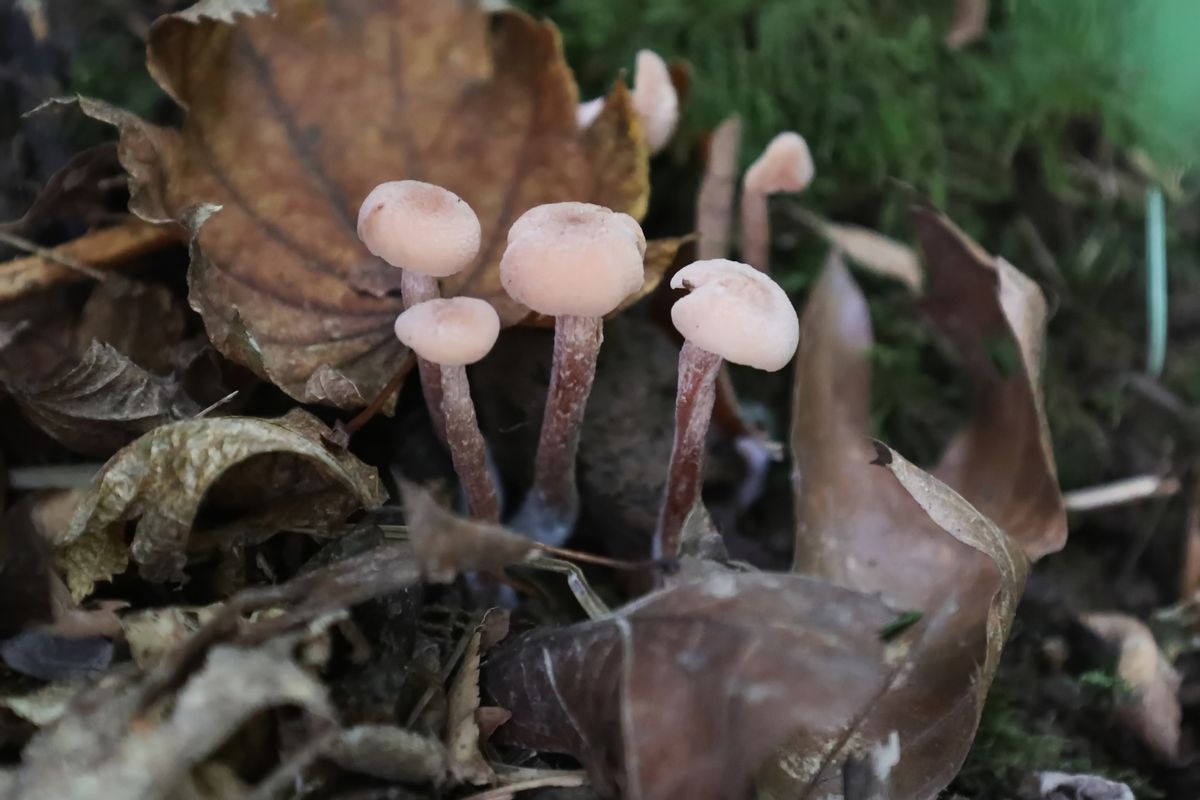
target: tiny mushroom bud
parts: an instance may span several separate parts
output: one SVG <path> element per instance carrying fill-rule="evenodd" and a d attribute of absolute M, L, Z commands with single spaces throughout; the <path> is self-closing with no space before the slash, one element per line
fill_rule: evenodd
<path fill-rule="evenodd" d="M 578 514 L 578 495 L 575 477 L 575 463 L 584 408 L 593 383 L 597 356 L 602 339 L 602 318 L 642 287 L 644 276 L 645 239 L 637 222 L 630 216 L 589 203 L 569 202 L 537 206 L 520 217 L 509 230 L 507 247 L 500 264 L 501 283 L 511 297 L 539 313 L 556 317 L 552 371 L 535 464 L 533 485 L 514 521 L 516 528 L 548 544 L 561 544 L 571 532 Z"/>
<path fill-rule="evenodd" d="M 401 289 L 403 308 L 408 309 L 417 304 L 441 296 L 437 279 L 458 273 L 476 259 L 480 250 L 481 232 L 479 220 L 469 205 L 455 194 L 442 187 L 414 180 L 383 182 L 370 192 L 361 205 L 357 223 L 358 236 L 373 255 L 402 270 Z M 418 355 L 418 363 L 426 402 L 437 434 L 444 442 L 446 438 L 440 396 L 440 380 L 436 374 L 436 367 Z"/>
<path fill-rule="evenodd" d="M 652 51 L 643 49 L 637 55 L 632 100 L 634 108 L 640 119 L 649 149 L 652 154 L 660 152 L 673 136 L 679 120 L 679 98 L 666 63 L 660 56 Z"/>
<path fill-rule="evenodd" d="M 434 374 L 439 378 L 445 421 L 446 442 L 472 512 L 477 517 L 493 522 L 499 519 L 498 494 L 488 468 L 486 446 L 478 426 L 470 392 L 465 366 L 480 360 L 492 349 L 500 329 L 500 321 L 493 307 L 485 301 L 473 298 L 456 297 L 447 299 L 432 299 L 413 306 L 398 316 L 394 327 L 397 337 L 420 357 L 440 367 Z"/>
<path fill-rule="evenodd" d="M 715 397 L 715 380 L 723 360 L 767 371 L 778 371 L 790 361 L 798 345 L 799 329 L 797 314 L 785 292 L 767 275 L 746 264 L 723 259 L 697 261 L 678 271 L 671 281 L 672 288 L 690 291 L 672 306 L 672 322 L 685 339 L 679 361 L 675 435 L 664 499 L 653 549 L 656 557 L 676 557 L 684 522 L 700 496 L 703 476 L 704 446 Z"/>
<path fill-rule="evenodd" d="M 814 166 L 809 149 L 804 139 L 796 132 L 782 132 L 772 140 L 762 154 L 747 170 L 744 176 L 741 203 L 741 227 L 742 259 L 764 271 L 769 271 L 770 241 L 768 197 L 772 193 L 804 191 L 814 177 Z"/>

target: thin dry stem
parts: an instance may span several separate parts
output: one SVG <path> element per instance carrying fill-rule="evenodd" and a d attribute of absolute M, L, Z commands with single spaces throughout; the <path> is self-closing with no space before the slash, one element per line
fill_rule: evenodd
<path fill-rule="evenodd" d="M 737 162 L 741 136 L 741 121 L 736 115 L 721 123 L 711 137 L 705 171 L 697 198 L 697 258 L 702 260 L 728 257 L 731 234 L 734 198 L 737 180 Z"/>
<path fill-rule="evenodd" d="M 711 418 L 716 392 L 716 377 L 722 363 L 722 358 L 686 341 L 679 357 L 675 434 L 664 500 L 654 541 L 653 556 L 657 558 L 672 558 L 678 555 L 683 526 L 692 508 L 700 499 L 702 486 L 706 436 Z"/>
<path fill-rule="evenodd" d="M 594 380 L 597 357 L 603 337 L 601 317 L 560 316 L 556 318 L 554 352 L 550 383 L 535 464 L 534 483 L 513 524 L 517 529 L 545 544 L 561 545 L 569 535 L 577 519 L 579 502 L 576 480 L 576 458 L 586 403 Z"/>
<path fill-rule="evenodd" d="M 488 467 L 486 445 L 477 423 L 465 367 L 461 366 L 444 366 L 439 368 L 441 380 L 441 398 L 444 405 L 446 442 L 455 468 L 467 498 L 472 514 L 477 518 L 491 522 L 498 522 L 500 514 L 497 490 Z"/>

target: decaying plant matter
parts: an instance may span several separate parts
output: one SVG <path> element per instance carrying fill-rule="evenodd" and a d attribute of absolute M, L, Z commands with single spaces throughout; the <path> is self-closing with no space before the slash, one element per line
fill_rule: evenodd
<path fill-rule="evenodd" d="M 553 27 L 519 12 L 432 0 L 207 0 L 156 23 L 149 33 L 150 72 L 187 112 L 182 129 L 159 127 L 95 100 L 78 100 L 85 113 L 117 125 L 135 215 L 191 234 L 187 315 L 178 287 L 134 269 L 81 305 L 71 293 L 29 296 L 21 307 L 0 306 L 0 374 L 29 431 L 45 431 L 0 525 L 0 800 L 102 797 L 508 797 L 533 788 L 587 786 L 588 796 L 663 800 L 933 798 L 951 782 L 966 756 L 1032 563 L 1065 544 L 1065 516 L 1042 406 L 1041 365 L 1047 301 L 1030 279 L 927 207 L 913 212 L 922 261 L 907 247 L 856 228 L 805 218 L 831 242 L 825 268 L 798 299 L 769 275 L 768 195 L 805 188 L 814 169 L 800 135 L 782 133 L 742 179 L 742 262 L 727 260 L 737 178 L 738 121 L 724 123 L 714 138 L 698 209 L 700 261 L 672 265 L 679 237 L 652 253 L 639 221 L 648 203 L 648 159 L 676 134 L 681 99 L 664 60 L 641 51 L 633 86 L 582 106 Z M 928 472 L 870 434 L 872 318 L 843 255 L 922 290 L 919 306 L 974 387 L 974 411 Z M 756 489 L 733 451 L 750 434 L 709 424 L 715 413 L 740 417 L 725 362 L 773 373 L 795 368 L 789 444 L 795 521 L 792 567 L 735 553 L 732 519 L 757 501 L 768 468 L 759 457 Z M 625 409 L 633 437 L 674 445 L 669 453 L 623 443 L 663 485 L 641 530 L 581 489 L 587 445 L 617 434 L 591 426 L 605 370 L 663 413 L 661 430 L 645 429 L 650 409 Z M 1084 624 L 1121 647 L 1123 676 L 1140 654 L 1155 666 L 1142 698 L 1120 712 L 1163 759 L 1179 754 L 1178 714 L 1167 731 L 1145 722 L 1148 706 L 1173 710 L 1178 680 L 1143 629 L 1117 616 L 1089 616 Z M 400 343 L 419 359 L 422 391 L 399 386 Z M 525 388 L 533 404 L 507 403 L 509 383 Z M 627 346 L 601 350 L 606 324 Z M 336 414 L 369 407 L 350 427 Z M 454 513 L 457 480 L 469 514 Z"/>

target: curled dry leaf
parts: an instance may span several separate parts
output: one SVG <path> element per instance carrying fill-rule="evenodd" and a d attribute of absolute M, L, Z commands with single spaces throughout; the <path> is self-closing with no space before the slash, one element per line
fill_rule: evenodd
<path fill-rule="evenodd" d="M 852 262 L 874 273 L 899 281 L 915 292 L 921 289 L 924 276 L 916 252 L 909 246 L 877 232 L 861 226 L 829 222 L 799 207 L 794 213 L 806 224 L 837 248 Z"/>
<path fill-rule="evenodd" d="M 84 454 L 107 457 L 138 436 L 158 426 L 190 417 L 201 410 L 174 379 L 156 376 L 139 366 L 113 347 L 93 341 L 78 362 L 69 365 L 36 384 L 8 383 L 9 389 L 27 416 L 41 428 L 67 447 Z"/>
<path fill-rule="evenodd" d="M 1035 367 L 1007 379 L 1024 385 L 1027 404 L 1004 420 L 991 417 L 995 397 L 982 397 L 976 418 L 949 451 L 970 456 L 946 459 L 937 477 L 918 469 L 883 446 L 869 442 L 870 350 L 874 341 L 866 302 L 845 266 L 834 255 L 811 294 L 804 314 L 797 368 L 792 444 L 796 467 L 797 519 L 796 569 L 865 592 L 877 592 L 893 604 L 922 611 L 902 680 L 885 693 L 859 723 L 856 734 L 877 741 L 896 730 L 902 755 L 891 776 L 894 798 L 921 798 L 935 794 L 953 778 L 967 752 L 1027 573 L 1027 558 L 1060 546 L 1063 514 L 1051 460 L 1041 444 Z M 963 348 L 984 322 L 998 321 L 1029 364 L 1035 364 L 1044 304 L 1035 289 L 1019 297 L 1005 296 L 992 280 L 989 307 L 972 283 L 961 284 L 965 270 L 984 270 L 980 261 L 947 263 L 947 252 L 930 253 L 930 295 L 945 301 L 945 308 L 968 308 L 984 320 L 955 318 L 950 334 Z M 797 797 L 803 787 L 820 787 L 812 797 L 840 791 L 835 759 L 826 758 L 817 772 L 792 769 L 787 756 L 799 751 L 791 745 L 761 778 L 766 797 Z M 982 417 L 1001 427 L 989 434 L 986 459 L 978 434 Z M 1017 487 L 1029 484 L 1054 488 L 1033 498 L 1022 494 Z M 991 469 L 991 458 L 1009 466 L 1007 473 Z M 992 480 L 984 492 L 980 471 Z"/>
<path fill-rule="evenodd" d="M 444 583 L 452 581 L 459 574 L 476 571 L 499 571 L 505 567 L 526 561 L 538 554 L 537 544 L 534 540 L 497 525 L 458 516 L 442 507 L 428 491 L 408 481 L 400 483 L 409 538 L 423 574 L 427 580 Z"/>
<path fill-rule="evenodd" d="M 721 572 L 660 590 L 606 618 L 559 629 L 541 629 L 498 648 L 485 663 L 484 686 L 491 698 L 514 715 L 492 738 L 535 749 L 572 754 L 583 762 L 599 792 L 639 800 L 665 800 L 683 797 L 704 800 L 745 796 L 756 768 L 786 737 L 799 731 L 814 746 L 838 739 L 887 684 L 904 645 L 884 643 L 879 633 L 895 622 L 898 614 L 878 599 L 799 575 Z"/>
<path fill-rule="evenodd" d="M 75 334 L 78 351 L 82 352 L 95 341 L 110 345 L 141 367 L 158 374 L 168 373 L 174 365 L 172 357 L 184 336 L 185 323 L 183 302 L 166 286 L 131 280 L 111 278 L 94 286 L 83 309 Z"/>
<path fill-rule="evenodd" d="M 122 535 L 126 521 L 137 519 L 131 553 L 147 580 L 182 579 L 188 542 L 202 500 L 241 512 L 241 523 L 220 529 L 223 535 L 271 534 L 286 526 L 322 526 L 341 521 L 355 509 L 376 507 L 386 499 L 376 472 L 349 453 L 327 447 L 323 440 L 331 433 L 319 420 L 298 409 L 277 420 L 233 417 L 196 419 L 157 428 L 116 454 L 99 473 L 79 505 L 68 532 L 68 542 Z"/>
<path fill-rule="evenodd" d="M 1178 757 L 1182 711 L 1178 695 L 1181 683 L 1181 677 L 1160 650 L 1152 632 L 1141 620 L 1126 614 L 1116 613 L 1093 613 L 1082 616 L 1082 623 L 1118 650 L 1117 675 L 1132 691 L 1133 698 L 1118 708 L 1119 718 L 1161 759 L 1170 763 Z"/>
<path fill-rule="evenodd" d="M 19 219 L 6 223 L 0 223 L 0 231 L 7 231 L 38 228 L 58 219 L 81 220 L 92 223 L 107 212 L 106 199 L 113 188 L 123 184 L 123 174 L 118 160 L 115 144 L 106 143 L 85 150 L 71 157 L 45 184 L 29 208 Z"/>
<path fill-rule="evenodd" d="M 578 92 L 554 27 L 511 9 L 489 17 L 474 4 L 385 0 L 348 4 L 278 0 L 272 1 L 227 2 L 205 3 L 155 23 L 147 49 L 150 74 L 188 112 L 182 130 L 159 128 L 100 102 L 81 101 L 83 111 L 121 128 L 120 158 L 132 177 L 131 210 L 149 221 L 181 221 L 194 233 L 189 297 L 221 352 L 255 369 L 299 400 L 357 407 L 380 392 L 401 359 L 391 325 L 400 308 L 398 299 L 354 286 L 354 278 L 392 269 L 372 258 L 356 237 L 355 216 L 362 199 L 380 181 L 410 178 L 444 185 L 471 204 L 482 222 L 483 246 L 475 265 L 442 283 L 445 293 L 485 297 L 510 324 L 527 315 L 501 291 L 497 266 L 510 222 L 534 204 L 584 199 L 641 217 L 648 197 L 648 155 L 627 89 L 615 86 L 595 124 L 580 132 L 574 123 Z"/>
<path fill-rule="evenodd" d="M 331 719 L 333 712 L 322 686 L 292 661 L 267 649 L 245 650 L 220 646 L 209 653 L 203 667 L 181 688 L 170 710 L 142 715 L 147 684 L 130 681 L 127 676 L 111 675 L 77 696 L 61 719 L 35 736 L 23 752 L 23 762 L 4 800 L 82 800 L 99 797 L 119 797 L 131 800 L 155 800 L 172 796 L 191 770 L 258 712 L 277 706 L 298 706 L 319 719 Z"/>

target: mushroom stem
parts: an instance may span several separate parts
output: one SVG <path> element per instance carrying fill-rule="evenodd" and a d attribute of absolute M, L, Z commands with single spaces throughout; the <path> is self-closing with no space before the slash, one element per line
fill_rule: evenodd
<path fill-rule="evenodd" d="M 593 384 L 598 353 L 603 339 L 602 317 L 564 315 L 556 317 L 554 351 L 550 382 L 535 463 L 533 485 L 514 521 L 515 527 L 543 543 L 557 546 L 566 540 L 574 526 L 578 515 L 579 499 L 576 481 L 576 458 L 586 402 Z"/>
<path fill-rule="evenodd" d="M 764 272 L 770 272 L 770 239 L 768 194 L 743 186 L 741 205 L 740 255 L 743 261 Z"/>
<path fill-rule="evenodd" d="M 456 472 L 464 489 L 471 512 L 477 518 L 491 522 L 499 522 L 499 507 L 498 494 L 488 466 L 486 446 L 478 425 L 472 400 L 465 366 L 431 366 L 440 373 L 440 397 L 444 405 L 446 442 Z"/>
<path fill-rule="evenodd" d="M 653 558 L 671 558 L 678 555 L 684 523 L 701 494 L 706 439 L 716 394 L 716 378 L 722 363 L 722 358 L 686 340 L 679 356 L 675 433 L 664 498 L 654 542 Z"/>
<path fill-rule="evenodd" d="M 417 362 L 423 394 L 435 433 L 442 444 L 448 444 L 445 413 L 443 407 L 443 385 L 440 366 L 418 357 Z M 402 271 L 401 282 L 402 304 L 404 311 L 425 301 L 440 298 L 440 286 L 436 278 L 406 269 Z"/>

